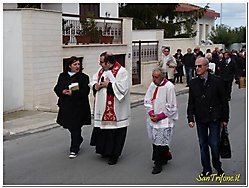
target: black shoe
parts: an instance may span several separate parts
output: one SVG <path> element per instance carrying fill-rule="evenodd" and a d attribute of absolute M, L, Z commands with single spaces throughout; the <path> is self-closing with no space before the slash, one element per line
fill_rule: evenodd
<path fill-rule="evenodd" d="M 113 156 L 109 158 L 108 164 L 111 165 L 115 165 L 117 163 L 118 159 L 118 157 L 113 157 Z"/>
<path fill-rule="evenodd" d="M 110 156 L 103 154 L 101 154 L 102 159 L 103 158 L 106 158 Z"/>
<path fill-rule="evenodd" d="M 220 176 L 225 172 L 221 169 L 218 169 L 217 171 L 217 175 Z"/>
<path fill-rule="evenodd" d="M 168 160 L 166 158 L 162 163 L 162 165 L 166 165 L 168 162 Z"/>
<path fill-rule="evenodd" d="M 162 170 L 162 166 L 160 165 L 156 165 L 153 167 L 152 174 L 157 174 L 161 172 Z"/>
<path fill-rule="evenodd" d="M 204 170 L 201 174 L 202 177 L 207 177 L 211 175 L 212 173 L 212 171 L 208 171 Z"/>

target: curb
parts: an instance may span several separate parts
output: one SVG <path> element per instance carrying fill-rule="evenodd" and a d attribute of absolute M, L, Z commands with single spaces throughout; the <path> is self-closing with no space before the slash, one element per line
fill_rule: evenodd
<path fill-rule="evenodd" d="M 145 95 L 145 93 L 139 92 L 130 92 L 131 95 Z"/>
<path fill-rule="evenodd" d="M 37 128 L 33 128 L 18 132 L 11 132 L 7 130 L 4 129 L 3 132 L 3 139 L 4 141 L 7 140 L 21 136 L 35 133 L 44 131 L 55 128 L 61 126 L 56 123 L 51 123 Z"/>
<path fill-rule="evenodd" d="M 184 89 L 180 91 L 178 91 L 176 92 L 176 96 L 183 94 L 184 94 L 188 93 L 189 89 L 190 88 L 185 88 L 187 89 Z"/>

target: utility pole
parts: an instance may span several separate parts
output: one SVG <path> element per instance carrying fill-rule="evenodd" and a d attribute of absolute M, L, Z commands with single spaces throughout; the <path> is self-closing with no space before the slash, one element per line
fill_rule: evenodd
<path fill-rule="evenodd" d="M 221 2 L 221 6 L 220 19 L 220 25 L 222 25 L 222 4 Z"/>

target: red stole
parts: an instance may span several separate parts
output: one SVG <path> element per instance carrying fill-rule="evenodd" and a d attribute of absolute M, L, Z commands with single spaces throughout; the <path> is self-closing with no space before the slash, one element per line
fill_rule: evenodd
<path fill-rule="evenodd" d="M 158 91 L 158 87 L 163 86 L 169 81 L 166 79 L 164 79 L 162 83 L 158 86 L 156 88 L 154 92 L 151 100 L 154 101 L 156 98 Z"/>
<path fill-rule="evenodd" d="M 116 115 L 114 111 L 114 96 L 112 95 L 107 94 L 106 102 L 106 106 L 105 111 L 102 117 L 102 121 L 117 121 Z M 121 67 L 121 66 L 117 61 L 113 66 L 113 68 L 111 70 L 112 73 L 115 78 L 116 78 L 116 76 L 118 72 Z M 98 74 L 98 83 L 101 78 L 101 77 L 104 72 L 104 71 L 105 70 L 101 69 Z"/>

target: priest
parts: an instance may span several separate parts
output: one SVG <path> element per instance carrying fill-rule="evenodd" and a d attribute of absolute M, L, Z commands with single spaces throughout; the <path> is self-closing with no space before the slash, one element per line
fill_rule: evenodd
<path fill-rule="evenodd" d="M 100 55 L 100 61 L 99 63 L 101 67 L 93 77 L 90 87 L 92 88 L 95 97 L 94 104 L 94 126 L 91 137 L 90 145 L 95 147 L 97 153 L 102 155 L 102 157 L 108 157 L 108 165 L 113 165 L 117 163 L 118 159 L 122 152 L 123 147 L 126 139 L 127 128 L 129 124 L 130 112 L 130 105 L 129 94 L 130 84 L 128 71 L 117 62 L 112 54 L 105 52 Z"/>

